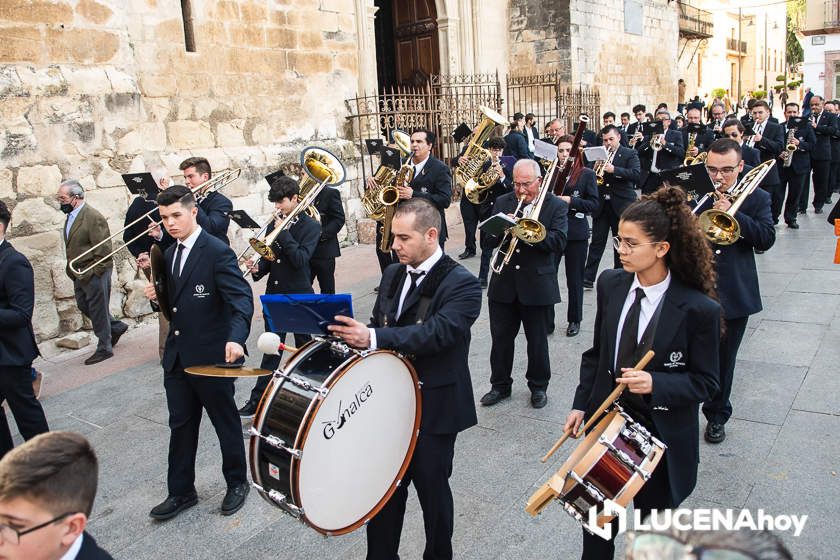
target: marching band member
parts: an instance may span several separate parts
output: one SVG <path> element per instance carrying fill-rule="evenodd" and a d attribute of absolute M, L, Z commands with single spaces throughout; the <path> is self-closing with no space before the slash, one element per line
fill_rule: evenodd
<path fill-rule="evenodd" d="M 628 128 L 630 123 L 630 114 L 626 112 L 622 112 L 620 116 L 620 124 L 618 127 L 621 132 L 626 136 L 628 132 Z"/>
<path fill-rule="evenodd" d="M 680 132 L 671 128 L 672 120 L 667 108 L 657 109 L 656 120 L 662 123 L 664 132 L 658 135 L 654 134 L 651 138 L 643 142 L 639 152 L 641 167 L 641 174 L 639 183 L 642 193 L 649 193 L 657 190 L 662 183 L 659 171 L 673 169 L 681 166 L 685 153 L 682 136 Z M 657 141 L 661 146 L 658 152 L 652 148 Z"/>
<path fill-rule="evenodd" d="M 547 135 L 540 140 L 542 140 L 556 145 L 559 140 L 565 133 L 564 126 L 562 120 L 558 118 L 554 118 L 546 125 L 547 131 Z"/>
<path fill-rule="evenodd" d="M 762 307 L 754 251 L 767 251 L 774 244 L 775 236 L 771 211 L 771 196 L 761 189 L 757 189 L 748 196 L 734 216 L 740 226 L 740 239 L 732 245 L 713 245 L 713 250 L 718 292 L 724 315 L 724 335 L 720 342 L 719 357 L 719 391 L 711 393 L 704 403 L 703 412 L 708 422 L 704 437 L 710 443 L 721 443 L 725 437 L 724 426 L 733 411 L 729 401 L 737 353 L 750 315 L 761 311 Z M 719 192 L 725 192 L 738 182 L 739 174 L 746 171 L 737 142 L 730 139 L 719 139 L 710 147 L 706 167 L 713 182 L 720 182 Z M 713 203 L 715 208 L 726 211 L 731 205 L 731 201 L 724 196 Z"/>
<path fill-rule="evenodd" d="M 563 251 L 567 237 L 568 205 L 551 193 L 547 193 L 539 215 L 534 217 L 546 228 L 546 238 L 535 244 L 519 243 L 509 263 L 500 274 L 492 274 L 488 290 L 490 331 L 492 342 L 490 359 L 492 388 L 480 400 L 482 406 L 490 406 L 510 397 L 511 392 L 515 339 L 522 325 L 527 341 L 528 363 L 526 377 L 531 394 L 531 403 L 534 408 L 543 408 L 547 402 L 546 392 L 551 376 L 548 345 L 548 309 L 560 300 L 558 280 L 555 271 L 555 255 Z M 512 216 L 518 204 L 518 199 L 522 199 L 521 215 L 527 217 L 540 191 L 541 175 L 539 163 L 531 159 L 518 161 L 513 167 L 513 180 L 514 192 L 500 196 L 495 202 L 492 214 L 502 212 Z"/>
<path fill-rule="evenodd" d="M 504 138 L 506 146 L 503 155 L 515 157 L 517 160 L 522 159 L 531 159 L 528 149 L 527 140 L 524 131 L 525 116 L 518 112 L 513 115 L 508 134 Z"/>
<path fill-rule="evenodd" d="M 310 260 L 319 242 L 321 231 L 319 223 L 302 211 L 288 229 L 279 233 L 271 245 L 276 257 L 276 261 L 270 262 L 261 258 L 257 264 L 252 259 L 246 262 L 254 281 L 259 281 L 265 274 L 269 274 L 265 294 L 292 294 L 313 293 L 310 270 Z M 282 222 L 285 216 L 290 215 L 299 205 L 299 185 L 295 180 L 287 176 L 281 176 L 272 183 L 268 195 L 268 200 L 273 203 L 279 215 L 267 230 L 266 235 L 271 234 Z M 271 375 L 264 375 L 257 379 L 248 400 L 239 410 L 239 415 L 245 417 L 253 417 L 261 397 L 270 380 Z M 264 354 L 260 367 L 272 372 L 280 366 L 282 351 L 275 355 Z M 310 339 L 309 335 L 294 334 L 295 343 L 299 348 Z M 279 334 L 281 342 L 285 341 L 287 332 Z M 265 330 L 269 333 L 270 327 L 265 317 Z"/>
<path fill-rule="evenodd" d="M 587 216 L 596 210 L 600 203 L 596 181 L 595 172 L 583 165 L 583 154 L 581 150 L 576 158 L 560 199 L 569 206 L 567 243 L 563 252 L 557 253 L 555 271 L 559 266 L 560 261 L 565 255 L 565 268 L 568 300 L 566 337 L 576 336 L 579 332 L 583 309 L 583 283 L 589 235 L 589 225 Z M 565 158 L 570 154 L 574 139 L 570 136 L 564 136 L 558 144 L 558 157 Z M 549 316 L 549 333 L 554 331 L 554 308 L 552 305 Z"/>
<path fill-rule="evenodd" d="M 831 163 L 829 176 L 828 189 L 826 200 L 827 204 L 831 203 L 831 198 L 833 193 L 838 192 L 838 187 L 840 187 L 840 102 L 836 100 L 828 101 L 824 104 L 824 109 L 834 115 L 836 125 L 834 134 L 831 137 Z"/>
<path fill-rule="evenodd" d="M 387 503 L 367 525 L 367 560 L 392 560 L 397 559 L 409 485 L 414 484 L 423 514 L 426 542 L 422 558 L 451 559 L 453 554 L 451 541 L 454 529 L 454 503 L 448 480 L 452 473 L 455 441 L 458 433 L 477 423 L 468 359 L 471 327 L 480 313 L 481 291 L 477 280 L 471 273 L 442 252 L 437 237 L 441 222 L 440 212 L 427 200 L 413 199 L 399 204 L 392 222 L 393 248 L 400 261 L 384 270 L 369 326 L 348 317 L 335 317 L 341 324 L 327 327 L 352 347 L 366 349 L 389 349 L 413 355 L 412 362 L 422 383 L 422 410 L 420 430 L 413 456 L 401 483 Z"/>
<path fill-rule="evenodd" d="M 718 103 L 714 103 L 711 108 L 710 113 L 710 120 L 709 124 L 717 139 L 718 138 L 723 136 L 723 124 L 725 120 L 726 111 L 724 105 Z"/>
<path fill-rule="evenodd" d="M 639 104 L 634 106 L 632 110 L 636 119 L 637 120 L 627 126 L 628 146 L 637 150 L 641 148 L 641 142 L 643 138 L 641 127 L 643 123 L 648 122 L 645 105 Z"/>
<path fill-rule="evenodd" d="M 413 177 L 409 187 L 397 186 L 401 200 L 406 200 L 412 198 L 424 198 L 433 204 L 438 210 L 441 216 L 441 225 L 439 230 L 439 242 L 442 249 L 447 238 L 447 231 L 445 209 L 450 206 L 452 196 L 451 187 L 452 181 L 450 169 L 446 164 L 431 154 L 437 137 L 433 132 L 422 128 L 414 131 L 410 137 L 412 153 L 411 164 L 413 168 Z"/>
<path fill-rule="evenodd" d="M 676 508 L 692 491 L 696 483 L 698 455 L 698 408 L 717 388 L 720 327 L 720 307 L 714 298 L 715 279 L 710 248 L 685 202 L 685 193 L 677 187 L 665 187 L 628 206 L 622 213 L 618 235 L 613 239 L 624 269 L 605 270 L 597 281 L 597 303 L 593 346 L 582 355 L 579 381 L 564 429 L 576 434 L 586 417 L 590 417 L 619 382 L 627 387 L 618 401 L 629 415 L 667 445 L 665 455 L 652 475 L 634 498 L 634 506 L 644 516 L 652 509 Z M 614 557 L 614 543 L 583 530 L 583 559 L 602 560 Z M 651 347 L 656 355 L 644 371 L 631 369 Z"/>
<path fill-rule="evenodd" d="M 584 288 L 592 288 L 607 241 L 608 235 L 610 231 L 617 236 L 619 217 L 624 208 L 637 199 L 634 187 L 639 180 L 640 174 L 639 158 L 634 149 L 620 146 L 618 133 L 614 127 L 606 127 L 602 132 L 603 145 L 609 150 L 617 150 L 611 163 L 605 164 L 604 171 L 604 185 L 599 188 L 600 206 L 593 211 L 592 237 L 586 262 L 583 283 Z M 614 266 L 618 268 L 620 264 L 618 252 L 614 254 Z"/>
<path fill-rule="evenodd" d="M 707 128 L 703 133 L 697 134 L 694 141 L 694 146 L 690 149 L 688 148 L 689 144 L 689 133 L 686 126 L 681 130 L 684 148 L 686 148 L 686 156 L 696 157 L 702 152 L 706 151 L 711 144 L 715 139 L 715 133 Z M 697 106 L 690 106 L 686 112 L 686 120 L 688 124 L 701 124 L 701 109 Z"/>
<path fill-rule="evenodd" d="M 321 223 L 320 238 L 310 260 L 310 285 L 317 277 L 320 294 L 335 294 L 335 270 L 336 258 L 341 255 L 337 234 L 345 226 L 345 215 L 342 203 L 340 189 L 328 186 L 322 189 L 315 199 L 313 204 L 320 214 Z"/>
<path fill-rule="evenodd" d="M 237 362 L 244 357 L 253 311 L 253 296 L 251 288 L 243 277 L 232 249 L 202 228 L 197 221 L 198 210 L 195 199 L 188 187 L 175 185 L 160 193 L 157 200 L 164 228 L 177 241 L 166 250 L 167 284 L 172 317 L 163 359 L 164 385 L 169 413 L 170 439 L 168 461 L 167 498 L 151 510 L 150 517 L 159 520 L 170 519 L 197 503 L 195 484 L 195 463 L 202 409 L 206 410 L 218 437 L 222 455 L 222 470 L 228 487 L 221 505 L 222 515 L 231 515 L 243 506 L 248 493 L 247 468 L 241 425 L 234 399 L 234 378 L 203 377 L 186 373 L 184 368 L 199 365 Z M 150 299 L 156 299 L 154 287 L 148 283 L 144 294 Z"/>
<path fill-rule="evenodd" d="M 31 375 L 32 362 L 40 353 L 36 343 L 32 322 L 35 298 L 34 275 L 32 267 L 28 259 L 14 248 L 5 238 L 12 215 L 4 202 L 0 199 L 0 402 L 6 401 L 16 420 L 21 435 L 26 441 L 49 429 L 42 407 L 34 392 Z M 0 409 L 0 433 L 0 458 L 14 446 L 5 415 L 5 410 Z"/>
<path fill-rule="evenodd" d="M 771 121 L 769 104 L 762 100 L 754 100 L 751 113 L 754 120 L 753 129 L 755 134 L 747 144 L 759 150 L 761 162 L 769 160 L 776 160 L 784 147 L 784 135 L 780 125 Z M 765 177 L 760 186 L 774 197 L 775 192 L 780 189 L 780 182 L 778 170 L 778 165 L 774 165 Z"/>
<path fill-rule="evenodd" d="M 198 212 L 197 219 L 200 226 L 210 234 L 218 238 L 226 244 L 230 245 L 227 233 L 230 220 L 229 214 L 233 209 L 231 201 L 218 190 L 207 195 L 197 206 Z M 202 157 L 192 157 L 185 160 L 178 167 L 183 173 L 185 184 L 188 188 L 193 189 L 210 180 L 212 172 L 208 160 Z"/>
<path fill-rule="evenodd" d="M 812 203 L 815 214 L 820 214 L 826 198 L 829 197 L 829 188 L 828 184 L 831 164 L 831 138 L 837 129 L 836 119 L 831 112 L 823 110 L 824 97 L 815 94 L 810 101 L 811 114 L 810 123 L 816 136 L 816 143 L 812 148 L 810 154 L 814 192 Z M 808 185 L 806 184 L 803 189 L 799 204 L 799 210 L 807 210 Z"/>
<path fill-rule="evenodd" d="M 722 126 L 723 133 L 720 137 L 732 139 L 741 146 L 742 152 L 742 158 L 746 165 L 754 167 L 761 163 L 760 154 L 756 148 L 748 146 L 744 139 L 745 127 L 739 119 L 732 118 L 725 121 Z"/>
<path fill-rule="evenodd" d="M 534 140 L 539 138 L 538 131 L 535 125 L 536 115 L 532 113 L 525 114 L 525 123 L 523 131 L 526 137 L 528 148 L 529 157 L 534 158 Z"/>
<path fill-rule="evenodd" d="M 799 115 L 799 105 L 795 103 L 787 103 L 784 108 L 786 120 L 784 124 L 785 149 L 780 154 L 776 164 L 780 178 L 780 184 L 773 197 L 772 204 L 772 214 L 773 222 L 777 223 L 784 204 L 784 221 L 790 229 L 798 229 L 797 216 L 799 200 L 803 185 L 808 175 L 810 164 L 809 153 L 817 141 L 812 127 L 808 126 L 801 127 L 795 126 L 791 127 L 791 120 Z M 795 147 L 788 166 L 784 165 L 789 153 L 786 148 L 789 143 Z"/>

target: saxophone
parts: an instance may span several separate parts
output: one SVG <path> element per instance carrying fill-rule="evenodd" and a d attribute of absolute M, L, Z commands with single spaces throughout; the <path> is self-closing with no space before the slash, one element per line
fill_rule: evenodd
<path fill-rule="evenodd" d="M 384 253 L 390 252 L 391 248 L 391 225 L 396 209 L 396 203 L 399 199 L 399 192 L 396 187 L 408 187 L 413 179 L 414 173 L 414 169 L 411 163 L 411 159 L 409 156 L 405 162 L 396 173 L 395 182 L 393 188 L 396 193 L 396 199 L 393 204 L 385 206 L 382 220 L 382 238 L 380 243 L 379 250 Z"/>
<path fill-rule="evenodd" d="M 387 208 L 396 204 L 400 197 L 395 185 L 398 171 L 381 165 L 372 178 L 377 185 L 365 190 L 361 198 L 361 203 L 369 218 L 382 222 Z M 393 135 L 394 142 L 404 157 L 411 152 L 410 145 L 410 136 L 402 131 L 394 130 Z"/>
<path fill-rule="evenodd" d="M 618 150 L 617 148 L 609 151 L 605 160 L 600 160 L 592 167 L 596 174 L 596 182 L 599 187 L 605 185 L 605 176 L 604 178 L 606 164 L 611 163 L 613 160 Z"/>
<path fill-rule="evenodd" d="M 783 167 L 790 167 L 792 163 L 793 155 L 797 148 L 792 142 L 795 136 L 796 128 L 791 128 L 788 132 L 787 140 L 787 144 L 785 148 L 786 152 L 783 159 Z"/>

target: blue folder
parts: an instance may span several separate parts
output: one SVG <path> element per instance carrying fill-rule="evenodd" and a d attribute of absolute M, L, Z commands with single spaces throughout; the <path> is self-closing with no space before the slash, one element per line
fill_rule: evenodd
<path fill-rule="evenodd" d="M 352 302 L 352 294 L 268 294 L 260 296 L 264 314 L 271 332 L 328 335 L 327 326 L 336 323 L 333 318 L 337 315 L 353 317 Z"/>

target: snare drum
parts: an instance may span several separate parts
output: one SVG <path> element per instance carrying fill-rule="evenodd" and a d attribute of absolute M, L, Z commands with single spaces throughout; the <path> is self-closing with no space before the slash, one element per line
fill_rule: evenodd
<path fill-rule="evenodd" d="M 352 531 L 368 521 L 381 509 L 396 489 L 412 457 L 420 425 L 421 401 L 418 378 L 411 364 L 394 352 L 381 350 L 363 354 L 352 350 L 339 343 L 316 339 L 300 349 L 274 377 L 264 393 L 254 419 L 250 444 L 251 475 L 258 492 L 270 503 L 326 535 L 338 535 Z"/>

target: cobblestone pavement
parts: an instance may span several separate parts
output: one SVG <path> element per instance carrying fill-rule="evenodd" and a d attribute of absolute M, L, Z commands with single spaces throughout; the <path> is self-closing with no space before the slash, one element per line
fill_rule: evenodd
<path fill-rule="evenodd" d="M 840 430 L 837 365 L 840 360 L 840 267 L 832 264 L 835 241 L 823 216 L 803 215 L 799 231 L 778 228 L 776 247 L 757 258 L 765 310 L 751 319 L 739 357 L 733 393 L 734 412 L 725 442 L 715 447 L 701 442 L 700 481 L 685 506 L 762 509 L 768 512 L 809 515 L 803 535 L 781 534 L 797 558 L 836 558 L 834 519 L 840 499 L 840 458 L 833 438 Z M 92 439 L 101 459 L 100 488 L 89 529 L 102 545 L 120 559 L 359 559 L 365 556 L 364 531 L 329 539 L 285 516 L 252 492 L 244 509 L 230 518 L 217 513 L 225 490 L 216 438 L 209 421 L 203 422 L 197 468 L 198 505 L 170 522 L 158 523 L 148 518 L 148 510 L 166 496 L 167 416 L 161 371 L 157 359 L 157 325 L 146 324 L 131 330 L 118 345 L 115 358 L 89 368 L 80 364 L 91 348 L 36 363 L 45 373 L 44 405 L 52 428 L 78 431 Z M 538 460 L 559 435 L 576 382 L 580 354 L 591 344 L 594 292 L 586 292 L 583 331 L 575 338 L 565 338 L 565 303 L 557 305 L 558 331 L 550 340 L 553 373 L 548 406 L 538 411 L 530 408 L 524 378 L 524 337 L 518 337 L 513 398 L 492 408 L 478 408 L 479 424 L 458 436 L 452 485 L 456 503 L 455 556 L 468 559 L 576 558 L 580 551 L 580 528 L 557 506 L 550 507 L 535 520 L 523 511 L 527 497 L 557 469 L 573 447 L 570 443 L 546 465 Z M 346 248 L 338 266 L 338 289 L 353 293 L 357 317 L 368 317 L 378 273 L 372 246 Z M 489 331 L 486 304 L 473 330 L 470 360 L 476 398 L 489 388 Z M 424 542 L 421 515 L 412 490 L 401 545 L 403 558 L 420 558 Z M 259 363 L 254 339 L 262 332 L 262 319 L 255 317 L 249 363 Z M 451 255 L 463 249 L 461 226 L 454 226 L 455 238 L 446 245 Z M 238 381 L 239 403 L 250 388 L 250 380 Z M 477 257 L 463 262 L 476 273 Z"/>

